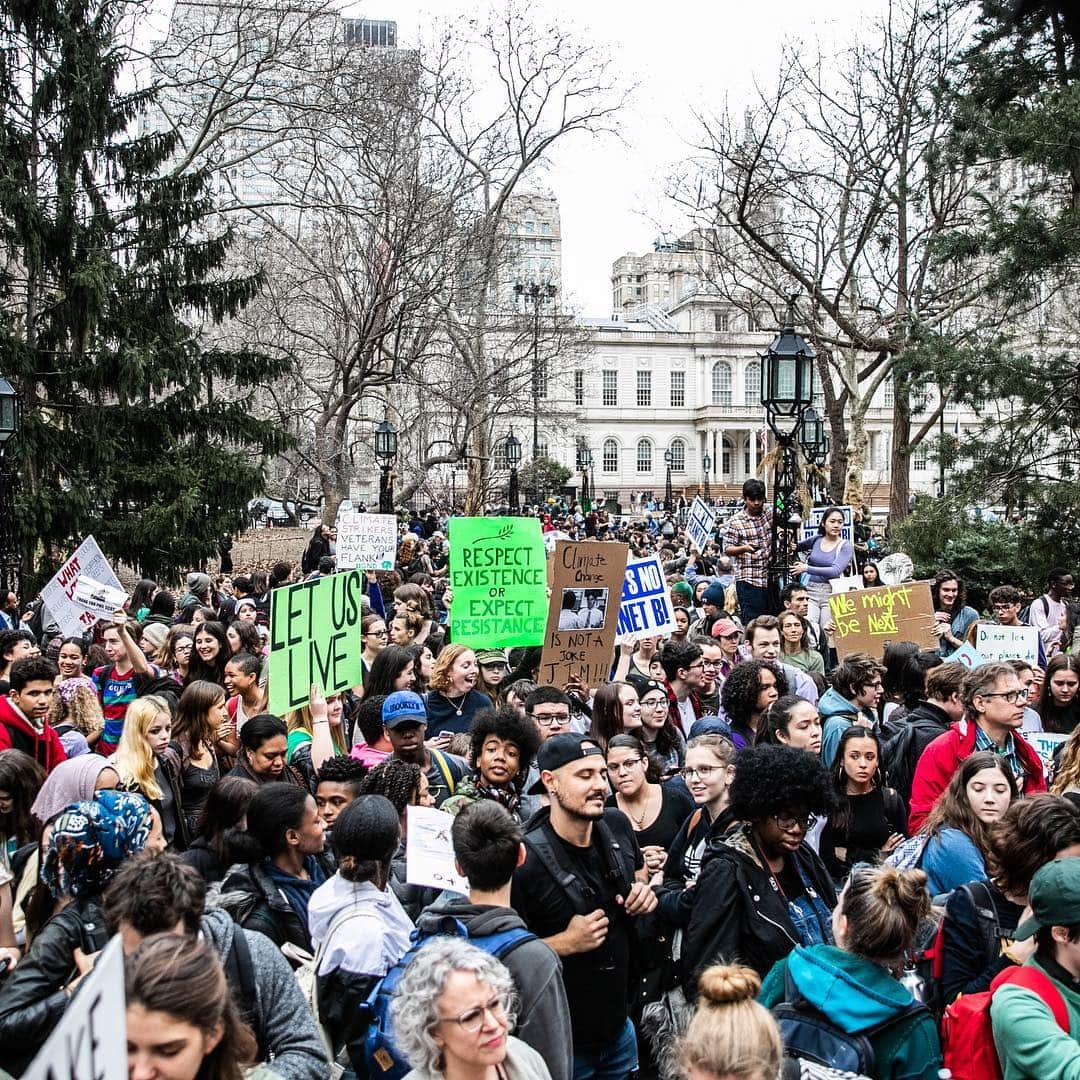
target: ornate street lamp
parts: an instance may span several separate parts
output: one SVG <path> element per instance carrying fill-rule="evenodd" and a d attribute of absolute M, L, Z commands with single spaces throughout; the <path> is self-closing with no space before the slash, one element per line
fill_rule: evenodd
<path fill-rule="evenodd" d="M 17 480 L 10 445 L 20 431 L 21 419 L 19 396 L 9 381 L 0 376 L 0 587 L 5 597 L 8 590 L 18 592 L 20 555 L 14 520 L 14 504 L 13 493 Z"/>
<path fill-rule="evenodd" d="M 590 481 L 590 473 L 592 462 L 591 448 L 586 444 L 580 442 L 578 450 L 578 461 L 582 476 L 581 502 L 583 510 L 587 511 L 592 509 L 592 497 Z"/>
<path fill-rule="evenodd" d="M 799 485 L 800 462 L 795 442 L 802 433 L 805 416 L 813 401 L 814 364 L 815 350 L 795 328 L 795 294 L 789 297 L 785 324 L 763 356 L 762 403 L 766 410 L 767 421 L 777 441 L 779 452 L 774 473 L 773 494 L 772 538 L 768 571 L 770 602 L 773 611 L 779 611 L 779 596 L 789 572 L 790 555 L 801 521 L 795 495 Z"/>
<path fill-rule="evenodd" d="M 392 469 L 398 450 L 398 432 L 386 417 L 375 429 L 375 439 L 374 454 L 381 468 L 379 505 L 381 514 L 394 514 L 394 503 L 392 483 Z"/>
<path fill-rule="evenodd" d="M 707 450 L 703 456 L 702 462 L 704 477 L 704 499 L 707 503 L 711 503 L 710 482 L 709 478 L 712 462 L 711 458 Z"/>
<path fill-rule="evenodd" d="M 664 507 L 667 513 L 671 513 L 673 506 L 672 465 L 673 456 L 670 449 L 664 452 L 664 460 L 666 468 L 665 494 Z"/>
<path fill-rule="evenodd" d="M 541 374 L 539 355 L 540 327 L 540 313 L 543 302 L 553 300 L 557 294 L 557 287 L 550 283 L 527 283 L 519 281 L 514 285 L 514 290 L 519 299 L 532 302 L 534 319 L 533 328 L 533 349 L 532 384 L 533 407 L 532 456 L 534 460 L 540 456 L 538 423 Z"/>
<path fill-rule="evenodd" d="M 518 468 L 522 455 L 522 449 L 520 441 L 516 438 L 511 430 L 507 436 L 504 449 L 506 460 L 510 469 L 508 492 L 508 500 L 510 515 L 520 515 L 520 500 L 518 482 Z"/>

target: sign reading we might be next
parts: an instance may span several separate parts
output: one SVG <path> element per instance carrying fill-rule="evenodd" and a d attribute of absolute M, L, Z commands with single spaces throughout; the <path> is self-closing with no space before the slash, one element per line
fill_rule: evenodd
<path fill-rule="evenodd" d="M 925 582 L 910 582 L 836 594 L 830 596 L 829 605 L 835 625 L 835 639 L 838 656 L 842 658 L 856 652 L 863 652 L 880 659 L 886 645 L 893 642 L 913 642 L 923 649 L 936 650 L 939 641 L 934 633 L 934 616 L 929 584 Z"/>

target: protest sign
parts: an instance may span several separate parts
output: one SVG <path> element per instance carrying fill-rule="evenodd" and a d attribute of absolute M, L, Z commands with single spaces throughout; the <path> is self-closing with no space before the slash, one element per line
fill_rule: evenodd
<path fill-rule="evenodd" d="M 1054 764 L 1054 754 L 1059 745 L 1067 740 L 1069 735 L 1061 733 L 1035 732 L 1022 732 L 1023 738 L 1035 749 L 1041 760 L 1045 770 L 1052 771 Z"/>
<path fill-rule="evenodd" d="M 699 552 L 704 550 L 705 546 L 711 537 L 716 517 L 716 513 L 700 496 L 696 496 L 690 510 L 686 526 L 686 532 L 691 542 Z"/>
<path fill-rule="evenodd" d="M 627 563 L 622 590 L 617 629 L 616 643 L 669 634 L 676 628 L 672 606 L 664 574 L 656 555 Z"/>
<path fill-rule="evenodd" d="M 325 695 L 332 695 L 359 684 L 362 678 L 360 625 L 363 576 L 360 571 L 351 570 L 276 589 L 271 595 L 268 711 L 279 716 L 308 703 L 311 683 L 317 684 Z"/>
<path fill-rule="evenodd" d="M 836 507 L 814 507 L 803 521 L 800 530 L 799 540 L 812 540 L 818 537 L 820 523 L 826 511 L 830 509 L 836 509 L 841 511 L 843 515 L 843 521 L 840 538 L 854 544 L 854 531 L 853 512 L 851 506 L 838 506 Z"/>
<path fill-rule="evenodd" d="M 995 624 L 979 622 L 976 629 L 975 647 L 989 661 L 1006 661 L 1018 659 L 1034 665 L 1038 665 L 1039 655 L 1039 632 L 1037 628 L 1024 626 L 1003 626 Z"/>
<path fill-rule="evenodd" d="M 102 616 L 78 603 L 75 597 L 78 580 L 84 576 L 92 581 L 119 591 L 126 601 L 126 593 L 108 561 L 93 537 L 89 536 L 78 547 L 41 591 L 42 600 L 64 636 L 81 636 L 102 617 L 109 618 L 118 604 Z"/>
<path fill-rule="evenodd" d="M 72 600 L 76 607 L 87 613 L 94 615 L 96 619 L 110 619 L 117 610 L 123 607 L 127 600 L 127 592 L 122 588 L 115 588 L 110 585 L 96 581 L 85 575 L 81 575 L 76 582 Z"/>
<path fill-rule="evenodd" d="M 408 884 L 433 888 L 439 890 L 447 889 L 465 895 L 469 892 L 468 881 L 457 871 L 451 833 L 453 816 L 435 808 L 416 805 L 407 807 L 406 880 Z"/>
<path fill-rule="evenodd" d="M 125 1023 L 124 960 L 121 939 L 117 934 L 107 945 L 63 1012 L 62 1016 L 27 1070 L 22 1074 L 25 1080 L 60 1080 L 64 1078 L 86 1078 L 90 1080 L 127 1080 L 129 1073 Z"/>
<path fill-rule="evenodd" d="M 835 594 L 855 590 L 861 590 L 865 584 L 861 575 L 851 575 L 834 578 L 830 580 L 831 592 Z"/>
<path fill-rule="evenodd" d="M 628 545 L 612 542 L 586 541 L 559 541 L 553 560 L 552 591 L 537 683 L 564 687 L 573 677 L 593 688 L 608 679 L 618 621 L 619 599 L 622 593 L 627 563 Z"/>
<path fill-rule="evenodd" d="M 547 609 L 545 548 L 537 518 L 451 518 L 449 526 L 449 568 L 453 599 L 450 609 L 451 640 L 475 648 L 507 648 L 538 645 L 543 643 Z"/>
<path fill-rule="evenodd" d="M 945 658 L 945 663 L 956 662 L 970 669 L 978 667 L 987 662 L 986 658 L 969 643 L 965 642 L 961 647 Z"/>
<path fill-rule="evenodd" d="M 343 515 L 339 513 L 335 526 L 337 531 L 336 556 L 338 570 L 360 569 L 393 570 L 396 558 L 398 534 L 396 517 L 388 514 L 361 514 L 350 512 Z"/>
<path fill-rule="evenodd" d="M 880 659 L 886 645 L 893 642 L 912 641 L 922 649 L 937 650 L 938 640 L 933 631 L 935 623 L 929 585 L 925 582 L 909 582 L 898 585 L 889 585 L 832 595 L 828 601 L 835 626 L 835 643 L 840 659 L 854 652 L 864 652 Z"/>

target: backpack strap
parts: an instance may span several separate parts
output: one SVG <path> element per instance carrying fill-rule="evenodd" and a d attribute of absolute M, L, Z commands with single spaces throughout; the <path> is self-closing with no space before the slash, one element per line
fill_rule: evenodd
<path fill-rule="evenodd" d="M 1032 992 L 1049 1008 L 1058 1027 L 1067 1034 L 1071 1033 L 1068 1009 L 1064 999 L 1051 978 L 1038 969 L 1028 966 L 1020 966 L 1007 969 L 993 980 L 990 990 L 992 995 L 1001 985 L 1008 984 L 1015 985 Z"/>
<path fill-rule="evenodd" d="M 703 808 L 697 808 L 690 817 L 687 827 L 687 835 L 688 841 L 690 836 L 698 826 L 701 820 L 703 813 Z"/>
<path fill-rule="evenodd" d="M 443 778 L 451 795 L 455 794 L 456 786 L 452 771 L 449 767 L 449 765 L 443 754 L 437 749 L 431 746 L 430 751 Z"/>
<path fill-rule="evenodd" d="M 244 929 L 238 925 L 234 925 L 231 945 L 224 966 L 226 976 L 243 1017 L 255 1036 L 258 1046 L 259 1060 L 265 1060 L 268 1049 L 263 1043 L 262 1032 L 255 1022 L 256 992 L 256 982 L 252 957 Z"/>

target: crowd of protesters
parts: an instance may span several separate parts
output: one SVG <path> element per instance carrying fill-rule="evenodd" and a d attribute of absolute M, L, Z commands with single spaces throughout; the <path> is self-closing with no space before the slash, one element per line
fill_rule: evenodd
<path fill-rule="evenodd" d="M 19 1077 L 63 1017 L 112 934 L 124 944 L 129 1075 L 164 1080 L 405 1076 L 454 1080 L 613 1080 L 640 1075 L 714 1080 L 834 1077 L 931 1078 L 991 1075 L 963 1062 L 989 1061 L 1005 1080 L 1080 1076 L 1080 673 L 1071 572 L 1055 569 L 1038 598 L 1001 583 L 983 613 L 968 604 L 962 579 L 946 568 L 933 578 L 934 648 L 894 640 L 878 655 L 838 651 L 828 599 L 838 577 L 868 588 L 883 581 L 871 532 L 859 523 L 846 540 L 840 508 L 825 509 L 817 535 L 799 545 L 778 601 L 768 579 L 772 523 L 763 485 L 752 479 L 699 552 L 673 516 L 648 511 L 631 521 L 575 506 L 540 511 L 544 533 L 627 544 L 630 556 L 659 555 L 677 616 L 674 633 L 617 646 L 603 684 L 538 685 L 539 648 L 474 650 L 452 640 L 447 521 L 429 513 L 404 520 L 395 570 L 367 573 L 359 634 L 363 683 L 280 716 L 268 711 L 267 660 L 274 589 L 335 572 L 335 530 L 318 523 L 301 559 L 216 577 L 194 570 L 178 590 L 139 580 L 126 606 L 82 637 L 62 637 L 38 597 L 6 597 L 0 647 L 0 1070 Z M 439 890 L 409 881 L 408 808 L 433 806 L 448 812 L 461 890 Z M 1038 658 L 967 666 L 952 658 L 985 622 L 1036 629 Z"/>

